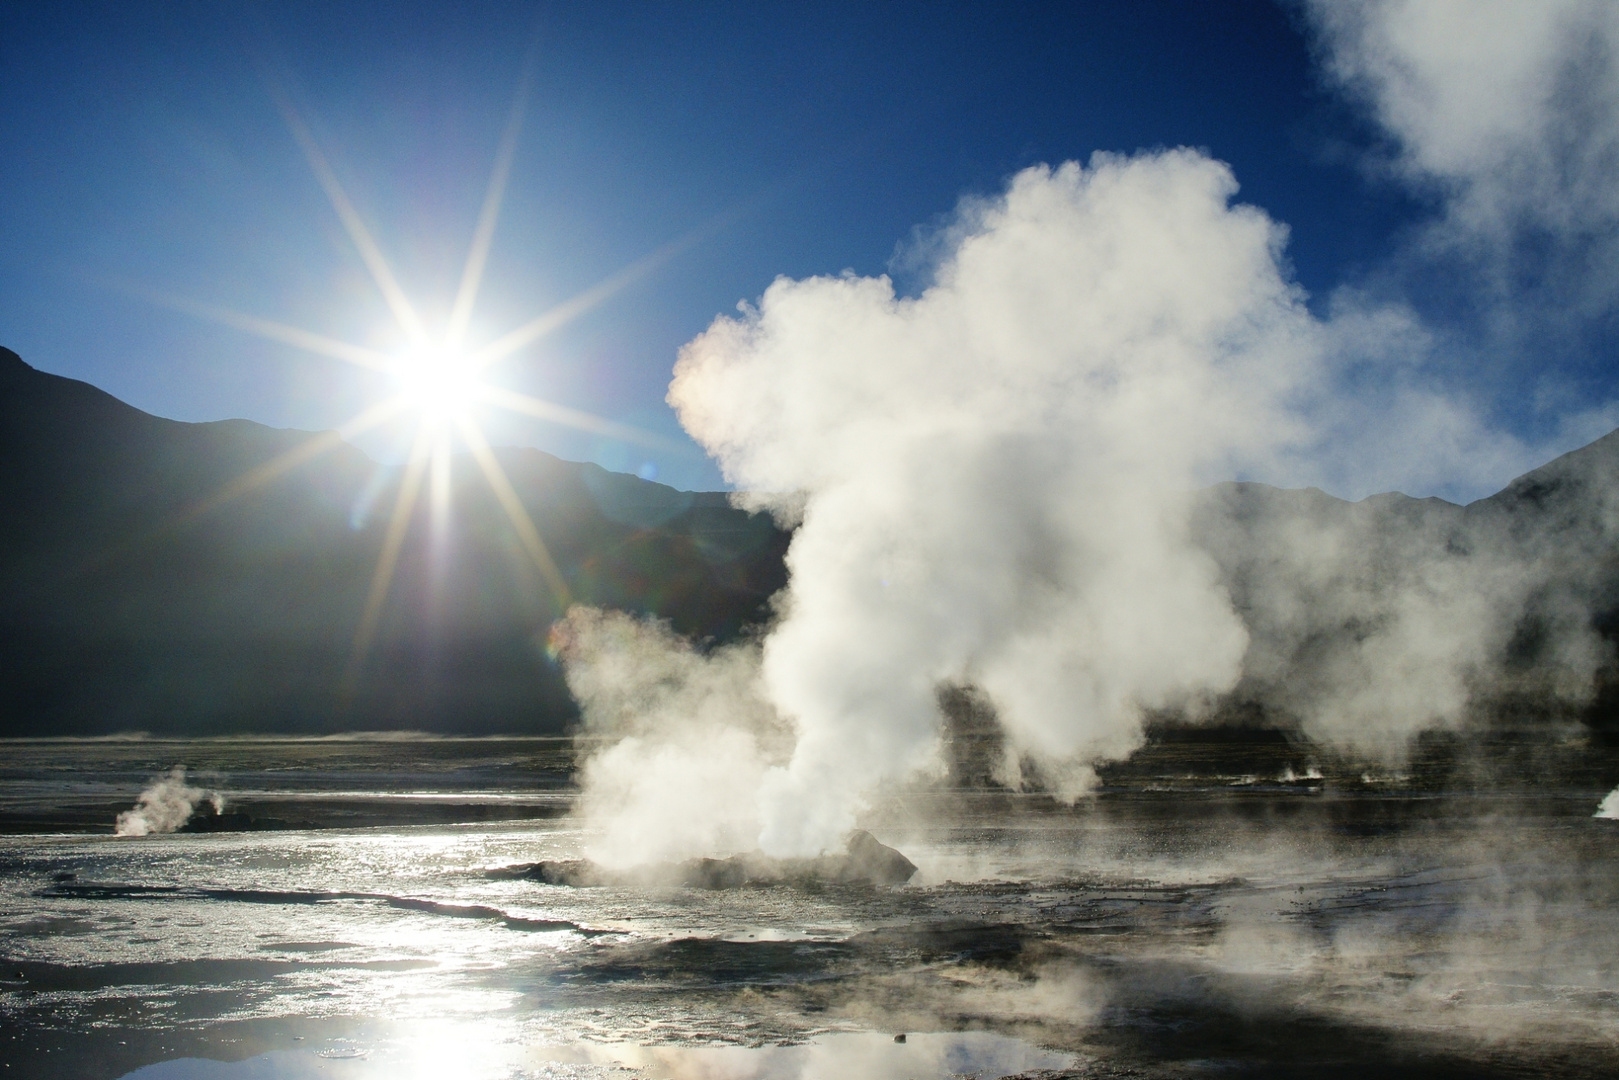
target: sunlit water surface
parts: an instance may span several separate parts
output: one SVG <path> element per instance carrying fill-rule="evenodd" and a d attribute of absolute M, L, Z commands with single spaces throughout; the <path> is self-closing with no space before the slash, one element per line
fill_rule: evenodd
<path fill-rule="evenodd" d="M 909 887 L 570 888 L 488 876 L 494 867 L 581 856 L 591 837 L 554 809 L 567 792 L 530 786 L 519 799 L 540 817 L 518 820 L 139 837 L 64 833 L 0 836 L 0 1049 L 9 1076 L 194 1078 L 383 1077 L 996 1077 L 1049 1070 L 1075 1075 L 1355 1075 L 1374 1065 L 1383 1075 L 1619 1075 L 1619 828 L 1574 796 L 1396 799 L 1309 790 L 1114 792 L 1070 810 L 1028 799 L 919 793 L 875 811 L 866 824 L 922 867 Z M 374 817 L 419 820 L 423 800 L 465 807 L 510 803 L 478 769 L 357 769 L 330 783 L 279 782 L 240 764 L 220 776 L 289 817 L 308 818 L 363 798 Z M 131 801 L 138 781 L 101 774 L 75 781 Z"/>

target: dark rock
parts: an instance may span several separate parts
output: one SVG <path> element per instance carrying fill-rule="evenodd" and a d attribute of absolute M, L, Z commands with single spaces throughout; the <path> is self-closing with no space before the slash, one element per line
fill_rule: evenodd
<path fill-rule="evenodd" d="M 194 809 L 189 819 L 176 831 L 188 833 L 248 831 L 253 828 L 253 822 L 249 815 L 239 812 L 223 813 L 210 802 L 204 802 Z"/>
<path fill-rule="evenodd" d="M 714 890 L 739 888 L 751 884 L 776 884 L 780 879 L 771 875 L 769 867 L 758 857 L 734 856 L 726 859 L 700 858 L 679 864 L 681 886 Z"/>
<path fill-rule="evenodd" d="M 495 879 L 519 879 L 572 887 L 611 885 L 638 887 L 673 886 L 717 890 L 759 886 L 790 885 L 812 888 L 827 883 L 895 886 L 907 884 L 918 868 L 900 852 L 877 841 L 868 831 L 858 830 L 849 837 L 845 854 L 805 859 L 774 859 L 755 851 L 726 858 L 702 858 L 615 871 L 584 860 L 563 860 L 514 865 L 488 871 L 488 876 Z"/>
<path fill-rule="evenodd" d="M 289 821 L 273 818 L 259 818 L 240 811 L 222 812 L 211 802 L 205 801 L 193 810 L 191 817 L 176 831 L 186 833 L 243 832 L 248 831 L 276 831 L 315 828 L 314 823 Z"/>
<path fill-rule="evenodd" d="M 586 860 L 556 860 L 502 867 L 488 871 L 486 877 L 497 880 L 533 880 L 544 884 L 574 887 L 588 887 L 609 883 L 602 868 Z"/>
<path fill-rule="evenodd" d="M 868 831 L 858 830 L 848 840 L 842 879 L 887 885 L 904 885 L 916 874 L 917 867 L 900 852 L 879 842 Z"/>

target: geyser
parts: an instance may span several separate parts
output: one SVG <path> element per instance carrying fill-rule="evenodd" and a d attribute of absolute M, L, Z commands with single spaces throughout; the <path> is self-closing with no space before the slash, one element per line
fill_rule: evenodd
<path fill-rule="evenodd" d="M 780 279 L 738 319 L 721 319 L 682 351 L 668 397 L 690 433 L 714 453 L 733 483 L 758 506 L 798 522 L 788 560 L 791 579 L 746 695 L 792 734 L 790 751 L 749 755 L 725 788 L 767 854 L 807 857 L 832 849 L 856 824 L 864 798 L 881 783 L 939 767 L 939 685 L 975 684 L 996 702 L 1014 762 L 1029 761 L 1069 799 L 1088 789 L 1091 761 L 1126 754 L 1139 742 L 1143 709 L 1196 709 L 1235 683 L 1247 639 L 1210 559 L 1187 536 L 1188 494 L 1295 431 L 1283 400 L 1315 366 L 1317 328 L 1278 266 L 1283 231 L 1255 208 L 1229 205 L 1236 186 L 1226 166 L 1187 150 L 1025 170 L 1001 198 L 964 207 L 933 285 L 916 298 L 898 297 L 887 278 Z M 621 785 L 640 799 L 679 746 L 668 735 L 640 732 L 586 764 L 586 803 L 598 784 Z M 735 724 L 711 705 L 703 749 L 733 755 L 757 723 Z M 604 707 L 571 668 L 569 678 L 591 727 Z M 611 754 L 636 759 L 609 769 Z"/>
<path fill-rule="evenodd" d="M 200 803 L 209 803 L 215 815 L 224 813 L 224 800 L 218 793 L 189 785 L 186 781 L 186 769 L 182 766 L 175 766 L 167 774 L 156 778 L 139 794 L 135 807 L 118 815 L 115 826 L 117 836 L 140 836 L 174 832 L 187 825 Z"/>
<path fill-rule="evenodd" d="M 1283 270 L 1284 229 L 1255 208 L 1230 203 L 1237 186 L 1225 165 L 1186 149 L 1022 171 L 999 199 L 966 203 L 943 236 L 933 283 L 916 297 L 898 296 L 888 278 L 779 279 L 738 317 L 719 319 L 681 352 L 668 397 L 688 431 L 715 455 L 743 503 L 795 525 L 775 618 L 764 638 L 706 652 L 652 623 L 577 609 L 558 627 L 569 684 L 584 713 L 582 816 L 602 831 L 591 856 L 610 866 L 759 849 L 772 857 L 813 857 L 836 849 L 881 786 L 942 770 L 940 688 L 973 687 L 990 704 L 1006 739 L 997 777 L 1013 787 L 1031 782 L 1072 802 L 1094 785 L 1093 765 L 1134 751 L 1150 713 L 1198 719 L 1241 697 L 1281 711 L 1314 737 L 1360 754 L 1398 758 L 1415 731 L 1459 723 L 1533 622 L 1539 654 L 1516 685 L 1577 703 L 1606 654 L 1563 558 L 1532 538 L 1512 505 L 1470 511 L 1388 496 L 1349 506 L 1322 494 L 1210 485 L 1259 470 L 1294 480 L 1325 460 L 1342 475 L 1346 453 L 1327 442 L 1364 403 L 1332 393 L 1340 362 L 1367 341 L 1365 309 L 1337 322 L 1314 318 Z M 1426 391 L 1390 415 L 1460 416 Z"/>

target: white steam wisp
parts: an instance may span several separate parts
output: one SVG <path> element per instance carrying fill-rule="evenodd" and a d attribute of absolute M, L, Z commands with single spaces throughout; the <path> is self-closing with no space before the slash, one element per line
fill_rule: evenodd
<path fill-rule="evenodd" d="M 742 643 L 704 654 L 660 623 L 639 621 L 622 613 L 575 607 L 552 630 L 551 647 L 564 663 L 569 688 L 582 705 L 579 813 L 601 831 L 588 850 L 594 862 L 618 868 L 709 854 L 752 850 L 759 832 L 757 794 L 764 770 L 789 752 L 792 737 L 762 695 L 756 644 Z"/>
<path fill-rule="evenodd" d="M 186 783 L 186 769 L 182 766 L 175 766 L 166 774 L 153 780 L 139 795 L 135 807 L 119 814 L 116 820 L 116 834 L 122 836 L 142 836 L 174 832 L 186 824 L 196 807 L 205 801 L 211 803 L 216 813 L 223 813 L 225 799 L 216 792 L 195 787 Z"/>

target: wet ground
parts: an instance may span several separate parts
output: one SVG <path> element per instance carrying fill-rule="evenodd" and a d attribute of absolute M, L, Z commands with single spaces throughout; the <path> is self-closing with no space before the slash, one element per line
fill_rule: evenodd
<path fill-rule="evenodd" d="M 556 885 L 489 874 L 502 866 L 578 857 L 589 837 L 564 816 L 566 768 L 535 781 L 544 746 L 368 746 L 342 749 L 343 770 L 298 765 L 302 747 L 149 747 L 137 750 L 13 748 L 14 781 L 0 775 L 0 809 L 31 820 L 107 806 L 99 831 L 0 836 L 0 1058 L 9 1077 L 592 1077 L 1299 1076 L 1617 1076 L 1619 1065 L 1619 822 L 1591 819 L 1598 792 L 1426 793 L 1305 779 L 1120 787 L 1068 809 L 1033 796 L 916 791 L 875 810 L 865 824 L 921 868 L 908 887 L 802 882 L 723 889 Z M 340 828 L 114 838 L 110 813 L 129 806 L 142 782 L 181 759 L 278 813 Z M 528 820 L 424 821 L 420 806 L 513 805 L 527 806 Z M 47 757 L 54 761 L 55 801 L 23 792 Z M 378 819 L 414 823 L 354 826 L 346 808 L 363 802 Z M 522 754 L 526 786 L 505 781 Z"/>

